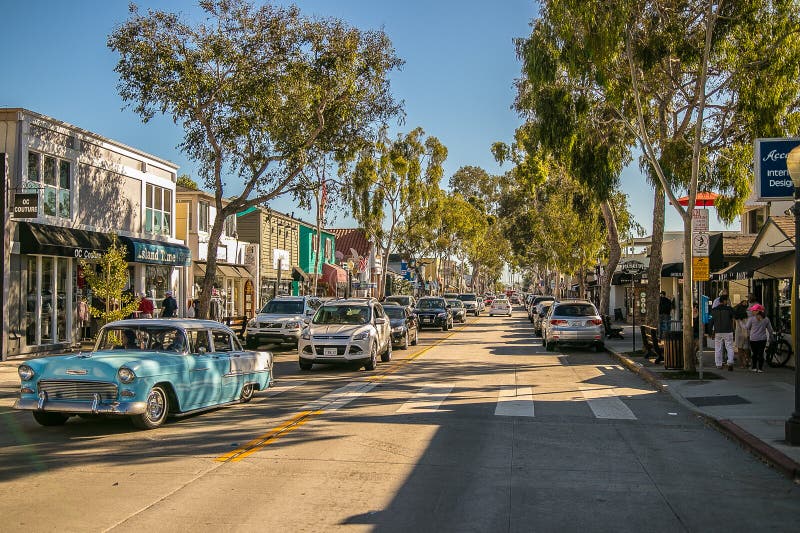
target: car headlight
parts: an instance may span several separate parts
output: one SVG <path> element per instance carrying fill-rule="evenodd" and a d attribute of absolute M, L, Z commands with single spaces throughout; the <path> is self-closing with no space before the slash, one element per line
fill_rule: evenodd
<path fill-rule="evenodd" d="M 440 318 L 445 318 L 447 315 L 447 313 L 443 313 L 445 312 L 441 313 L 438 313 L 437 317 L 438 316 Z"/>
<path fill-rule="evenodd" d="M 29 366 L 25 364 L 18 366 L 18 372 L 19 376 L 22 381 L 28 381 L 33 378 L 35 373 L 33 369 Z"/>
<path fill-rule="evenodd" d="M 287 329 L 297 329 L 303 326 L 304 322 L 300 321 L 297 321 L 293 322 L 288 322 L 283 326 Z"/>
<path fill-rule="evenodd" d="M 355 334 L 352 338 L 353 341 L 360 341 L 365 340 L 369 338 L 369 331 L 362 331 L 362 332 Z"/>
<path fill-rule="evenodd" d="M 136 377 L 134 371 L 129 368 L 125 367 L 120 367 L 117 374 L 120 381 L 125 384 L 128 384 L 134 381 Z"/>

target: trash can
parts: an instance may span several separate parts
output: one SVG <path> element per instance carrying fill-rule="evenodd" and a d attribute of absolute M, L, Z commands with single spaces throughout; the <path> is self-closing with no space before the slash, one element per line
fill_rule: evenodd
<path fill-rule="evenodd" d="M 684 365 L 683 344 L 683 331 L 667 331 L 663 333 L 663 339 L 664 367 L 667 369 L 683 369 Z"/>

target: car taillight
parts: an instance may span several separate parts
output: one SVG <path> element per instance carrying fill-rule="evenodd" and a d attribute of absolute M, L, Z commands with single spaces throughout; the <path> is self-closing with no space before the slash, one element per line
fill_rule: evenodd
<path fill-rule="evenodd" d="M 567 325 L 567 321 L 562 319 L 553 319 L 549 321 L 551 325 Z"/>
<path fill-rule="evenodd" d="M 590 320 L 591 324 L 596 325 L 602 325 L 602 323 L 603 323 L 601 319 L 592 319 Z"/>

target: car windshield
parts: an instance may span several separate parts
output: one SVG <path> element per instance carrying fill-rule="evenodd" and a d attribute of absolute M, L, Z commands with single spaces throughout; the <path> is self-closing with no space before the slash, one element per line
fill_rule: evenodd
<path fill-rule="evenodd" d="M 401 319 L 405 318 L 405 309 L 395 306 L 385 306 L 384 310 L 387 316 L 388 316 L 392 319 Z"/>
<path fill-rule="evenodd" d="M 446 307 L 445 301 L 441 299 L 421 299 L 418 305 L 418 308 L 423 309 L 441 309 Z"/>
<path fill-rule="evenodd" d="M 111 350 L 142 351 L 169 351 L 183 354 L 187 346 L 186 336 L 183 331 L 175 327 L 159 326 L 116 326 L 104 328 L 100 334 L 95 349 L 96 351 Z"/>
<path fill-rule="evenodd" d="M 449 306 L 458 308 L 463 307 L 463 303 L 459 300 L 455 299 L 451 299 L 453 300 L 446 300 Z"/>
<path fill-rule="evenodd" d="M 594 306 L 587 304 L 569 304 L 565 305 L 558 305 L 553 311 L 553 316 L 593 316 L 597 314 Z"/>
<path fill-rule="evenodd" d="M 260 312 L 264 314 L 298 315 L 303 313 L 303 302 L 300 300 L 271 300 L 264 306 Z"/>
<path fill-rule="evenodd" d="M 469 301 L 473 302 L 477 299 L 475 295 L 473 294 L 462 294 L 458 296 L 458 299 L 462 301 Z"/>
<path fill-rule="evenodd" d="M 401 304 L 402 305 L 410 305 L 410 297 L 408 296 L 391 296 L 386 299 L 387 302 L 396 302 Z"/>
<path fill-rule="evenodd" d="M 368 306 L 343 305 L 323 305 L 317 312 L 312 321 L 313 324 L 318 324 L 322 325 L 331 324 L 337 324 L 356 325 L 368 323 L 370 319 L 370 310 Z"/>

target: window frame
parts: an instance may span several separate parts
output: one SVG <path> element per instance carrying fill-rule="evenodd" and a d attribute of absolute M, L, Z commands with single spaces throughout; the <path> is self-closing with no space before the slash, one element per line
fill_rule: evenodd
<path fill-rule="evenodd" d="M 145 211 L 143 232 L 155 235 L 164 235 L 171 236 L 173 231 L 174 221 L 173 215 L 174 211 L 173 207 L 174 193 L 171 189 L 149 182 L 145 184 L 145 192 L 144 207 Z M 155 223 L 157 217 L 158 219 L 158 231 Z"/>
<path fill-rule="evenodd" d="M 73 195 L 73 184 L 74 166 L 71 160 L 51 154 L 35 150 L 28 149 L 27 156 L 27 183 L 23 188 L 30 188 L 29 184 L 37 184 L 36 190 L 38 191 L 39 201 L 42 209 L 40 215 L 71 220 L 73 209 L 72 205 Z M 46 183 L 45 169 L 52 160 L 53 183 Z M 49 194 L 53 194 L 53 212 L 46 212 L 47 206 L 46 199 Z M 62 170 L 65 166 L 67 175 L 66 186 L 62 186 Z M 36 160 L 35 164 L 31 164 L 34 157 Z M 31 176 L 33 169 L 36 175 Z M 66 204 L 66 211 L 63 211 L 64 207 Z M 64 192 L 68 193 L 65 198 Z"/>

